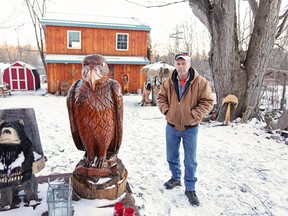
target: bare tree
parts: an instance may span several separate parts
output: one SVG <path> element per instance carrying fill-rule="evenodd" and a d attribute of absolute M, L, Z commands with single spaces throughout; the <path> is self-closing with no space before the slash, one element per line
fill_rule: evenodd
<path fill-rule="evenodd" d="M 45 15 L 46 11 L 46 0 L 24 0 L 27 6 L 29 13 L 34 29 L 36 39 L 37 47 L 38 48 L 45 73 L 46 74 L 45 54 L 44 51 L 45 30 L 42 25 L 41 26 L 40 19 Z"/>
<path fill-rule="evenodd" d="M 8 45 L 6 42 L 1 45 L 0 46 L 0 61 L 5 63 L 9 63 L 11 64 L 17 61 L 22 61 L 31 65 L 37 68 L 39 73 L 43 73 L 43 71 L 41 71 L 41 67 L 42 63 L 40 59 L 39 53 L 36 47 L 34 47 L 30 44 L 21 45 L 18 39 L 18 43 L 15 47 L 15 45 Z"/>
<path fill-rule="evenodd" d="M 210 57 L 211 59 L 211 65 L 213 73 L 218 102 L 221 102 L 222 98 L 229 94 L 233 94 L 237 96 L 239 100 L 239 104 L 234 116 L 234 118 L 241 115 L 241 113 L 245 111 L 246 107 L 252 107 L 254 111 L 252 115 L 258 114 L 258 108 L 260 100 L 261 87 L 263 82 L 264 76 L 267 69 L 267 61 L 272 50 L 277 32 L 277 26 L 279 19 L 280 0 L 272 1 L 260 0 L 258 6 L 254 0 L 248 1 L 254 13 L 254 26 L 251 34 L 246 57 L 241 65 L 238 39 L 237 18 L 235 1 L 220 0 L 218 1 L 212 1 L 202 0 L 204 1 L 189 0 L 190 6 L 195 14 L 208 29 L 211 35 L 212 41 Z"/>
<path fill-rule="evenodd" d="M 283 13 L 279 15 L 281 3 L 281 0 L 275 0 L 271 1 L 263 0 L 248 0 L 254 18 L 253 29 L 250 35 L 245 57 L 242 63 L 240 56 L 237 21 L 236 0 L 189 0 L 189 4 L 193 12 L 196 16 L 207 28 L 211 36 L 210 60 L 214 81 L 214 85 L 219 105 L 221 105 L 221 101 L 229 94 L 233 94 L 237 96 L 239 100 L 238 106 L 234 111 L 234 115 L 230 116 L 232 120 L 241 115 L 247 107 L 252 107 L 253 112 L 250 116 L 257 116 L 261 93 L 261 88 L 267 68 L 267 64 L 269 56 L 273 48 L 275 40 L 283 31 L 288 14 L 287 9 Z M 218 115 L 220 120 L 224 116 Z"/>
<path fill-rule="evenodd" d="M 10 63 L 12 63 L 12 58 L 10 52 L 10 50 L 7 43 L 5 43 L 5 49 L 7 53 L 8 58 Z"/>

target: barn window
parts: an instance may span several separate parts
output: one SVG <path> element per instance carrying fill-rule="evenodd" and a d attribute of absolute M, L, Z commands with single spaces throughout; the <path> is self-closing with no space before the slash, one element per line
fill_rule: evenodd
<path fill-rule="evenodd" d="M 116 50 L 128 50 L 128 46 L 129 34 L 120 33 L 116 33 Z"/>
<path fill-rule="evenodd" d="M 69 31 L 68 29 L 67 34 L 67 40 L 68 48 L 73 49 L 81 49 L 81 32 L 79 31 Z"/>

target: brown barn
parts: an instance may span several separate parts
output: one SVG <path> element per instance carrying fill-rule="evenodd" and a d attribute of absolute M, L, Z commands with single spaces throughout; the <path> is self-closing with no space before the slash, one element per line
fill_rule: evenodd
<path fill-rule="evenodd" d="M 7 83 L 9 86 L 10 90 L 36 90 L 40 88 L 40 79 L 39 74 L 36 69 L 30 65 L 20 61 L 16 61 L 16 62 L 12 64 L 4 70 L 3 75 L 3 82 Z"/>
<path fill-rule="evenodd" d="M 82 60 L 86 55 L 95 53 L 103 55 L 107 59 L 110 69 L 110 76 L 121 84 L 123 92 L 136 93 L 138 89 L 142 89 L 145 77 L 141 72 L 141 68 L 145 65 L 150 63 L 148 59 L 148 46 L 150 27 L 144 24 L 136 18 L 112 17 L 69 14 L 49 13 L 41 20 L 41 24 L 45 27 L 46 50 L 47 80 L 49 93 L 61 92 L 61 85 L 68 82 L 69 86 L 76 80 L 81 78 L 81 64 Z"/>

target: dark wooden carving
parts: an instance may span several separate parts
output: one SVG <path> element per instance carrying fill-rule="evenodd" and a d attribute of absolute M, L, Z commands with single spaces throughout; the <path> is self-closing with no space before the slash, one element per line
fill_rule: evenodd
<path fill-rule="evenodd" d="M 6 110 L 0 110 L 0 197 L 1 195 L 0 204 L 0 211 L 16 207 L 15 204 L 15 200 L 17 200 L 17 194 L 19 190 L 23 189 L 25 193 L 25 200 L 29 205 L 30 200 L 34 200 L 38 201 L 38 185 L 37 180 L 34 174 L 38 172 L 44 168 L 45 162 L 39 136 L 37 124 L 35 117 L 34 109 L 8 109 Z"/>

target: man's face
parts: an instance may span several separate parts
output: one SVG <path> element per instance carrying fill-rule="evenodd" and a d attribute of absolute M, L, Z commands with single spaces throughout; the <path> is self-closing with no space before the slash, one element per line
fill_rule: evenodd
<path fill-rule="evenodd" d="M 187 61 L 182 58 L 180 58 L 175 61 L 175 66 L 179 76 L 182 77 L 182 76 L 186 76 L 188 74 L 190 66 L 190 61 Z"/>

